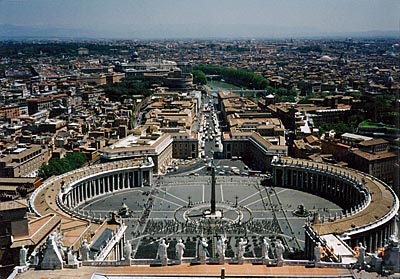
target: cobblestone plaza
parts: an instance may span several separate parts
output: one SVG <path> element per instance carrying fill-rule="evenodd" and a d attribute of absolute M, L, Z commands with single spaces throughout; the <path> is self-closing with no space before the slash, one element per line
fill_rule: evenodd
<path fill-rule="evenodd" d="M 331 216 L 340 212 L 341 208 L 331 202 L 311 194 L 291 189 L 263 186 L 259 177 L 217 176 L 216 181 L 216 203 L 217 211 L 221 212 L 221 218 L 211 220 L 207 218 L 207 211 L 210 207 L 211 187 L 211 176 L 161 176 L 154 179 L 153 187 L 134 188 L 104 196 L 92 200 L 80 206 L 77 210 L 103 216 L 115 211 L 127 210 L 124 221 L 128 227 L 126 233 L 126 238 L 132 240 L 135 259 L 154 259 L 157 254 L 158 241 L 165 237 L 170 245 L 168 252 L 170 258 L 174 258 L 176 241 L 180 239 L 186 244 L 185 257 L 195 257 L 195 244 L 198 236 L 204 236 L 208 239 L 210 257 L 214 252 L 213 243 L 216 235 L 224 235 L 228 238 L 226 257 L 234 257 L 237 249 L 237 243 L 240 237 L 248 238 L 245 257 L 261 257 L 261 245 L 263 237 L 268 237 L 272 242 L 278 238 L 285 244 L 287 257 L 295 257 L 302 254 L 305 238 L 303 226 L 307 218 L 292 214 L 301 204 L 311 212 L 318 212 L 320 216 Z"/>

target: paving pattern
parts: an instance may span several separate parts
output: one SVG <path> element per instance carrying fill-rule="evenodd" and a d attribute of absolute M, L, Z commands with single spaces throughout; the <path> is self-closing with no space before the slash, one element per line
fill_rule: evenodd
<path fill-rule="evenodd" d="M 286 257 L 294 257 L 301 254 L 304 247 L 304 232 L 302 227 L 306 221 L 305 217 L 294 216 L 293 212 L 302 203 L 306 209 L 326 216 L 333 215 L 341 210 L 338 206 L 322 198 L 306 193 L 290 189 L 265 187 L 260 184 L 262 178 L 254 177 L 232 176 L 216 176 L 216 192 L 217 210 L 222 214 L 223 218 L 208 218 L 211 195 L 211 178 L 207 176 L 161 176 L 156 178 L 153 187 L 145 187 L 132 189 L 96 199 L 79 208 L 99 214 L 106 215 L 111 211 L 119 211 L 124 203 L 128 210 L 127 218 L 123 219 L 128 226 L 126 234 L 127 238 L 131 239 L 136 259 L 147 259 L 155 258 L 157 254 L 158 241 L 164 237 L 170 245 L 168 249 L 168 255 L 175 255 L 175 245 L 178 239 L 182 239 L 186 246 L 184 257 L 193 257 L 197 254 L 195 249 L 197 237 L 203 236 L 208 239 L 210 257 L 214 251 L 213 244 L 216 235 L 224 235 L 227 239 L 226 257 L 234 257 L 237 249 L 237 243 L 240 237 L 246 238 L 248 242 L 246 249 L 245 257 L 261 257 L 261 245 L 263 237 L 271 238 L 272 246 L 275 239 L 280 239 L 286 247 Z M 275 257 L 271 248 L 270 256 Z"/>

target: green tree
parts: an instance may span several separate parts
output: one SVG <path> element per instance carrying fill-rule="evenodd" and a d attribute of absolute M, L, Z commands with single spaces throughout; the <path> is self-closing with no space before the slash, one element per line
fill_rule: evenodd
<path fill-rule="evenodd" d="M 351 125 L 349 123 L 345 123 L 342 121 L 337 121 L 339 122 L 331 123 L 324 123 L 319 126 L 320 133 L 321 135 L 328 131 L 333 130 L 335 131 L 337 136 L 338 136 L 344 133 L 348 132 L 352 133 L 355 132 L 356 127 L 355 124 Z"/>
<path fill-rule="evenodd" d="M 152 84 L 160 82 L 157 78 L 151 77 L 129 77 L 124 79 L 119 83 L 115 83 L 111 85 L 103 85 L 99 87 L 103 88 L 106 95 L 108 97 L 112 100 L 122 101 L 126 98 L 131 98 L 132 95 L 143 95 L 146 97 L 151 96 L 152 92 L 150 88 Z"/>
<path fill-rule="evenodd" d="M 196 70 L 201 71 L 206 74 L 223 76 L 224 79 L 229 83 L 242 87 L 253 89 L 259 89 L 263 90 L 267 87 L 269 83 L 267 79 L 260 75 L 247 70 L 240 69 L 236 69 L 214 65 L 199 64 L 193 69 Z"/>
<path fill-rule="evenodd" d="M 38 176 L 43 178 L 44 180 L 54 175 L 59 175 L 76 169 L 83 165 L 87 160 L 84 154 L 77 152 L 72 153 L 68 153 L 63 159 L 55 158 L 50 159 L 48 163 L 44 164 L 40 167 L 38 172 Z"/>
<path fill-rule="evenodd" d="M 193 75 L 193 79 L 194 83 L 198 84 L 203 85 L 207 84 L 207 80 L 206 76 L 203 71 L 197 70 L 193 70 L 192 73 Z"/>

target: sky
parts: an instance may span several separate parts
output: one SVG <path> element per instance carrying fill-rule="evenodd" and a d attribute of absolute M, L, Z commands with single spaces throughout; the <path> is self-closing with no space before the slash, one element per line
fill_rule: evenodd
<path fill-rule="evenodd" d="M 110 37 L 144 38 L 203 37 L 283 36 L 296 34 L 301 35 L 317 35 L 333 33 L 365 32 L 372 31 L 399 31 L 400 25 L 400 0 L 283 0 L 277 1 L 265 0 L 109 0 L 0 0 L 0 26 L 16 26 L 20 28 L 34 28 L 33 30 L 47 30 L 52 33 L 56 28 L 59 33 L 68 29 L 70 33 L 85 34 L 89 36 Z"/>

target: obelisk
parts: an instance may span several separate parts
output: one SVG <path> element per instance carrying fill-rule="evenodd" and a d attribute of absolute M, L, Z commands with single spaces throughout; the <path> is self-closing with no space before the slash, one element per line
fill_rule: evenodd
<path fill-rule="evenodd" d="M 216 211 L 216 207 L 215 192 L 215 167 L 213 163 L 212 162 L 211 173 L 212 177 L 211 186 L 211 215 L 214 215 Z"/>

